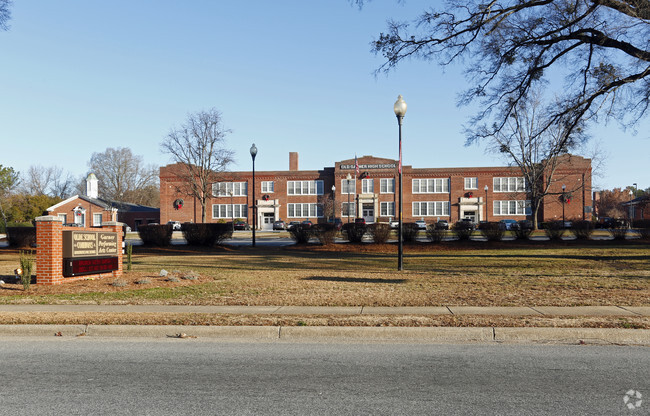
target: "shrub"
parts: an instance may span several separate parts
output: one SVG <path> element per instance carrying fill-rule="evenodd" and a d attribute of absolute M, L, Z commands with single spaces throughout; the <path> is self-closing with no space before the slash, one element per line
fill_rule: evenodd
<path fill-rule="evenodd" d="M 7 238 L 8 242 L 11 247 L 31 247 L 35 246 L 36 242 L 36 228 L 31 226 L 18 226 L 14 227 L 7 227 Z"/>
<path fill-rule="evenodd" d="M 289 231 L 291 238 L 298 244 L 307 244 L 312 236 L 313 232 L 311 226 L 306 226 L 302 224 L 299 224 L 292 227 Z"/>
<path fill-rule="evenodd" d="M 637 230 L 639 233 L 641 238 L 646 240 L 650 239 L 650 220 L 644 220 L 646 219 L 642 220 L 638 220 L 634 221 L 633 225 Z"/>
<path fill-rule="evenodd" d="M 347 237 L 348 241 L 354 243 L 358 243 L 362 242 L 363 237 L 367 230 L 366 224 L 351 223 L 343 224 L 343 230 Z"/>
<path fill-rule="evenodd" d="M 628 230 L 626 226 L 618 224 L 615 224 L 608 228 L 609 234 L 616 240 L 625 240 L 626 235 Z"/>
<path fill-rule="evenodd" d="M 472 234 L 473 230 L 473 224 L 467 221 L 459 221 L 454 224 L 453 228 L 453 232 L 459 241 L 465 241 L 469 240 Z"/>
<path fill-rule="evenodd" d="M 519 227 L 513 231 L 516 239 L 528 239 L 532 233 L 533 231 L 533 225 L 531 221 L 527 220 L 521 220 L 523 221 L 519 221 Z"/>
<path fill-rule="evenodd" d="M 221 243 L 226 239 L 232 237 L 232 224 L 222 223 L 184 223 L 182 228 L 183 230 L 183 235 L 189 245 L 198 246 L 206 246 L 211 247 Z"/>
<path fill-rule="evenodd" d="M 26 291 L 30 288 L 32 276 L 34 265 L 34 258 L 32 252 L 20 251 L 20 267 L 22 272 L 21 275 L 21 283 Z"/>
<path fill-rule="evenodd" d="M 429 224 L 427 227 L 426 232 L 427 238 L 433 243 L 437 243 L 441 242 L 444 238 L 446 234 L 446 231 L 438 227 L 437 224 Z"/>
<path fill-rule="evenodd" d="M 572 229 L 577 239 L 586 240 L 590 238 L 594 231 L 594 223 L 590 221 L 586 221 L 574 221 L 572 224 Z"/>
<path fill-rule="evenodd" d="M 416 241 L 416 239 L 419 229 L 418 225 L 415 223 L 403 223 L 402 226 L 402 238 L 404 242 L 412 242 Z"/>
<path fill-rule="evenodd" d="M 338 233 L 337 225 L 332 223 L 323 223 L 312 226 L 312 234 L 319 240 L 322 245 L 329 245 L 333 244 L 337 233 Z"/>
<path fill-rule="evenodd" d="M 561 240 L 565 233 L 564 221 L 553 221 L 549 222 L 542 223 L 543 228 L 547 237 L 551 240 Z"/>
<path fill-rule="evenodd" d="M 486 222 L 481 224 L 479 228 L 483 236 L 489 241 L 499 241 L 503 238 L 505 231 L 500 226 L 499 222 Z"/>
<path fill-rule="evenodd" d="M 125 280 L 121 279 L 115 279 L 111 284 L 112 286 L 117 287 L 123 287 L 127 286 L 127 282 Z"/>
<path fill-rule="evenodd" d="M 391 229 L 389 225 L 385 223 L 374 223 L 369 226 L 368 229 L 374 243 L 378 244 L 382 244 L 386 243 L 391 233 Z"/>
<path fill-rule="evenodd" d="M 155 245 L 161 247 L 169 246 L 171 241 L 173 229 L 171 225 L 150 224 L 148 225 L 141 225 L 138 230 L 139 237 L 144 245 Z"/>

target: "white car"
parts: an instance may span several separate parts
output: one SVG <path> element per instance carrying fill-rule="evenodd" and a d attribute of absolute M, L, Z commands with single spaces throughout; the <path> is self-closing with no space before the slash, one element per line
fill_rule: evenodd
<path fill-rule="evenodd" d="M 168 224 L 172 226 L 173 231 L 178 231 L 182 229 L 181 223 L 178 221 L 169 221 Z"/>
<path fill-rule="evenodd" d="M 417 224 L 418 229 L 426 229 L 427 227 L 427 225 L 425 221 L 423 220 L 419 220 L 415 221 L 416 226 Z"/>

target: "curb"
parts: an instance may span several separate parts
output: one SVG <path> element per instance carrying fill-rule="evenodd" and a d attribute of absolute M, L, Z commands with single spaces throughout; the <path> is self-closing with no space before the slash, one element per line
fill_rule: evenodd
<path fill-rule="evenodd" d="M 650 346 L 650 330 L 642 329 L 582 328 L 512 328 L 490 327 L 324 327 L 238 326 L 179 326 L 140 325 L 0 325 L 0 337 L 32 337 L 47 338 L 55 336 L 66 338 L 95 338 L 99 339 L 114 338 L 161 339 L 175 338 L 220 341 L 319 343 L 345 342 L 356 343 L 427 343 L 431 344 L 468 343 L 501 344 L 505 343 L 544 344 L 634 345 L 639 346 Z"/>

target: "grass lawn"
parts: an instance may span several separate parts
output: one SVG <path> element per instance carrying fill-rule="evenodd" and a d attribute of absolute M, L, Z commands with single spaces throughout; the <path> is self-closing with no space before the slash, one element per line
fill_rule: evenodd
<path fill-rule="evenodd" d="M 34 285 L 27 292 L 18 284 L 0 285 L 0 303 L 89 304 L 254 305 L 381 306 L 559 306 L 606 305 L 650 306 L 650 244 L 635 242 L 574 242 L 551 243 L 546 242 L 500 243 L 479 242 L 405 245 L 404 272 L 397 272 L 396 247 L 392 245 L 347 245 L 271 248 L 221 248 L 206 250 L 177 246 L 164 249 L 134 248 L 133 270 L 120 279 L 123 286 L 115 285 L 113 278 L 77 281 L 53 287 Z M 292 324 L 341 324 L 343 319 L 351 326 L 363 321 L 365 325 L 406 324 L 481 325 L 499 323 L 498 318 L 437 317 L 393 317 L 372 321 L 373 317 L 314 317 L 276 318 L 169 316 L 153 319 L 158 323 L 180 323 L 195 322 L 207 324 L 266 322 Z M 7 279 L 18 264 L 18 253 L 4 248 L 0 253 L 0 279 Z M 648 318 L 618 321 L 615 326 L 650 327 Z M 107 317 L 86 315 L 81 321 L 102 322 Z M 543 324 L 544 318 L 529 318 L 527 323 L 557 326 L 557 322 Z M 111 323 L 134 323 L 133 318 L 112 318 Z M 169 271 L 176 279 L 160 277 L 161 268 Z M 137 322 L 149 323 L 146 316 L 140 316 Z M 68 322 L 74 316 L 55 320 Z M 199 276 L 195 279 L 183 279 L 188 275 Z M 596 318 L 594 326 L 603 326 Z"/>

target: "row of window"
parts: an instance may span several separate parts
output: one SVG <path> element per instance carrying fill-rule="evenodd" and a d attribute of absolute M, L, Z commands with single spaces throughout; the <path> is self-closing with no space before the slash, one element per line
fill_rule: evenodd
<path fill-rule="evenodd" d="M 412 216 L 416 217 L 439 216 L 450 216 L 450 205 L 449 201 L 419 201 L 412 203 Z M 521 215 L 531 215 L 530 201 L 510 200 L 503 201 L 493 201 L 493 211 L 492 215 L 498 216 Z M 323 208 L 322 204 L 312 203 L 289 203 L 287 206 L 287 218 L 319 218 L 323 217 Z M 247 204 L 215 204 L 212 206 L 213 214 L 213 218 L 217 219 L 240 218 L 248 218 Z M 379 216 L 386 217 L 396 217 L 395 202 L 379 202 Z M 343 202 L 341 205 L 341 217 L 352 217 L 356 216 L 356 204 L 353 202 Z"/>
<path fill-rule="evenodd" d="M 435 193 L 449 193 L 450 183 L 449 178 L 429 178 L 425 179 L 412 179 L 412 194 Z M 324 195 L 324 186 L 322 180 L 310 180 L 306 181 L 287 181 L 287 195 Z M 247 182 L 219 182 L 213 184 L 213 195 L 218 197 L 247 196 Z M 524 178 L 518 177 L 494 177 L 493 182 L 493 192 L 523 192 L 527 190 Z M 379 193 L 395 194 L 395 178 L 379 178 Z M 355 181 L 343 179 L 340 188 L 342 194 L 356 194 Z M 375 193 L 374 179 L 361 179 L 362 194 Z M 464 178 L 464 190 L 478 190 L 478 177 Z M 274 181 L 261 181 L 261 193 L 274 193 Z"/>

